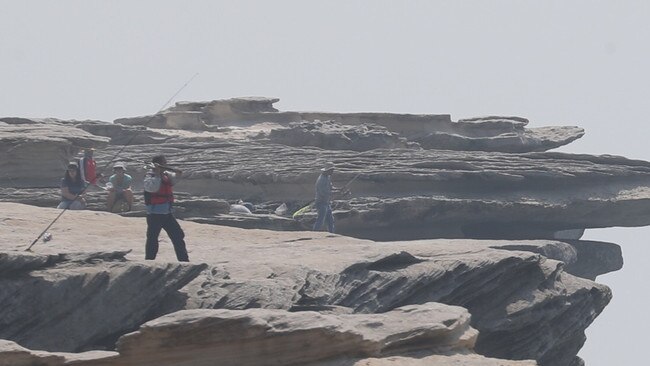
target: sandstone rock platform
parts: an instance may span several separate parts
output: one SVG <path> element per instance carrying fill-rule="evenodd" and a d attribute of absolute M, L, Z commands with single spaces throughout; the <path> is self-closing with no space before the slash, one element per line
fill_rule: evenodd
<path fill-rule="evenodd" d="M 139 325 L 169 313 L 174 324 L 175 311 L 198 309 L 275 309 L 273 320 L 282 314 L 299 314 L 312 320 L 300 320 L 314 326 L 325 313 L 336 317 L 359 316 L 356 321 L 370 325 L 373 314 L 387 314 L 417 305 L 417 312 L 440 308 L 454 320 L 440 322 L 446 324 L 465 324 L 479 331 L 473 345 L 471 328 L 464 328 L 452 346 L 436 338 L 412 352 L 428 352 L 427 357 L 448 355 L 449 347 L 475 351 L 483 356 L 504 359 L 537 359 L 541 365 L 569 365 L 585 339 L 584 330 L 611 299 L 611 292 L 607 287 L 567 273 L 564 264 L 580 262 L 578 251 L 568 243 L 553 241 L 436 240 L 380 243 L 324 233 L 251 230 L 184 222 L 192 264 L 176 264 L 170 243 L 163 237 L 159 260 L 143 261 L 145 219 L 122 217 L 116 214 L 87 211 L 68 211 L 49 231 L 54 239 L 36 244 L 31 253 L 23 251 L 60 210 L 1 202 L 1 211 L 11 213 L 0 220 L 2 242 L 0 302 L 30 304 L 20 310 L 14 306 L 2 307 L 0 338 L 17 341 L 24 347 L 55 352 L 76 352 L 111 348 L 118 336 L 136 330 Z M 360 361 L 359 357 L 396 356 L 390 352 L 374 351 L 349 356 L 345 364 Z M 416 332 L 422 321 L 406 322 L 403 326 Z M 189 313 L 201 324 L 202 314 L 209 320 L 214 313 Z M 89 331 L 83 328 L 92 324 L 104 324 Z M 387 329 L 379 326 L 373 338 Z M 180 348 L 178 354 L 190 357 Z M 267 342 L 264 337 L 253 342 Z"/>

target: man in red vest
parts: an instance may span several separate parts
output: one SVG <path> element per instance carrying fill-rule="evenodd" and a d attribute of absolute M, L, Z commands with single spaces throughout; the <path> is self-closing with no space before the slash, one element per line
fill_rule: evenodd
<path fill-rule="evenodd" d="M 153 167 L 146 175 L 144 179 L 144 194 L 147 211 L 147 237 L 145 249 L 145 260 L 151 260 L 155 259 L 158 251 L 159 245 L 158 237 L 162 229 L 166 231 L 172 242 L 178 260 L 182 262 L 188 262 L 189 260 L 184 239 L 184 233 L 173 214 L 172 204 L 174 200 L 173 193 L 173 186 L 176 180 L 182 176 L 182 170 L 168 168 L 166 159 L 163 155 L 159 155 L 152 158 Z"/>

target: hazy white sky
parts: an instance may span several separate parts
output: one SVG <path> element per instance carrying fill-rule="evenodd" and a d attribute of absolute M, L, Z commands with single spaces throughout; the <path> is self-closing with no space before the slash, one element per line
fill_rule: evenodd
<path fill-rule="evenodd" d="M 646 69 L 650 52 L 650 1 L 379 1 L 204 1 L 66 0 L 52 1 L 0 0 L 0 116 L 46 117 L 111 120 L 122 117 L 155 113 L 195 72 L 200 74 L 176 100 L 206 100 L 254 95 L 282 98 L 275 106 L 281 110 L 366 111 L 450 114 L 455 119 L 490 114 L 529 117 L 532 128 L 548 125 L 580 125 L 588 133 L 563 151 L 613 154 L 648 160 L 650 153 L 645 137 L 650 75 Z M 590 335 L 583 355 L 589 366 L 631 364 L 641 359 L 644 342 L 633 348 L 635 339 L 646 339 L 647 316 L 640 325 L 609 319 L 607 329 Z M 624 288 L 614 288 L 617 303 L 638 304 L 640 292 L 626 300 Z M 640 249 L 649 229 L 628 237 Z M 614 303 L 607 312 L 608 319 L 615 311 Z M 635 264 L 632 259 L 622 274 Z M 646 310 L 650 300 L 643 298 Z"/>

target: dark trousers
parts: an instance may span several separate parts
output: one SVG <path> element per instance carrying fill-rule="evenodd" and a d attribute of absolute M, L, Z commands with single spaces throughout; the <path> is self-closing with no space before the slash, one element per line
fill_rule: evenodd
<path fill-rule="evenodd" d="M 315 231 L 319 231 L 325 222 L 327 224 L 327 228 L 330 233 L 334 233 L 334 220 L 330 204 L 329 202 L 316 202 L 315 207 L 317 211 L 317 218 L 314 224 L 313 229 Z"/>
<path fill-rule="evenodd" d="M 163 228 L 165 230 L 172 242 L 178 260 L 182 262 L 188 262 L 189 260 L 184 239 L 185 234 L 175 218 L 172 214 L 149 214 L 147 217 L 147 237 L 145 249 L 146 253 L 145 258 L 147 260 L 151 260 L 155 259 L 159 248 L 158 236 Z"/>

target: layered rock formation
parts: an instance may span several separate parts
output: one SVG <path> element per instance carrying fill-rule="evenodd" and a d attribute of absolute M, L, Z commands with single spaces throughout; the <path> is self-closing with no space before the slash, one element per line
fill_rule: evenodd
<path fill-rule="evenodd" d="M 179 200 L 179 216 L 194 220 L 235 226 L 293 230 L 309 227 L 314 218 L 312 213 L 297 217 L 298 221 L 275 216 L 229 217 L 221 215 L 228 211 L 217 200 L 242 200 L 256 203 L 259 215 L 273 213 L 275 208 L 285 202 L 291 214 L 311 201 L 318 166 L 330 161 L 338 165 L 333 181 L 340 186 L 354 180 L 350 185 L 353 196 L 336 204 L 337 231 L 343 234 L 379 240 L 434 238 L 565 238 L 562 233 L 596 227 L 648 225 L 648 201 L 649 163 L 617 157 L 545 153 L 504 154 L 498 136 L 519 131 L 525 135 L 534 133 L 525 128 L 528 120 L 518 117 L 490 117 L 453 121 L 446 115 L 410 115 L 359 113 L 354 114 L 299 112 L 279 112 L 271 106 L 277 99 L 243 98 L 200 103 L 180 103 L 159 115 L 116 120 L 123 123 L 176 128 L 171 130 L 87 121 L 30 120 L 4 117 L 6 134 L 0 133 L 0 143 L 7 151 L 1 183 L 0 199 L 45 206 L 53 205 L 56 198 L 29 189 L 57 183 L 55 171 L 73 157 L 79 139 L 71 138 L 62 153 L 54 154 L 35 149 L 48 169 L 33 169 L 34 153 L 21 153 L 20 146 L 31 146 L 31 142 L 22 145 L 12 138 L 16 126 L 38 127 L 50 136 L 66 134 L 76 136 L 70 129 L 86 136 L 81 130 L 101 135 L 93 137 L 100 147 L 110 137 L 110 146 L 95 153 L 99 166 L 108 174 L 112 160 L 127 161 L 138 190 L 143 173 L 143 161 L 158 153 L 167 154 L 170 161 L 184 168 L 186 178 L 177 189 L 189 195 L 187 204 Z M 474 139 L 478 136 L 492 136 L 480 154 L 467 147 L 455 146 L 456 150 L 440 150 L 441 145 L 423 145 L 423 136 L 449 133 Z M 517 145 L 516 151 L 541 150 L 557 146 L 544 143 L 542 138 Z M 189 123 L 169 122 L 186 114 L 202 123 L 200 128 Z M 103 194 L 97 192 L 98 199 L 91 198 L 91 208 L 102 209 Z M 583 134 L 579 133 L 564 135 L 564 143 Z M 559 137 L 564 127 L 548 127 Z M 214 202 L 214 206 L 197 202 Z"/>
<path fill-rule="evenodd" d="M 583 136 L 584 130 L 578 127 L 550 127 L 531 129 L 525 128 L 529 121 L 520 117 L 502 117 L 496 116 L 462 119 L 456 122 L 452 121 L 449 115 L 424 115 L 377 113 L 280 112 L 272 106 L 280 100 L 276 98 L 249 97 L 207 102 L 180 102 L 160 115 L 116 119 L 116 123 L 128 125 L 145 125 L 157 128 L 195 130 L 207 130 L 225 126 L 248 126 L 260 123 L 274 122 L 282 125 L 326 121 L 338 125 L 367 126 L 378 125 L 409 140 L 420 143 L 424 149 L 438 149 L 494 151 L 512 152 L 543 151 L 564 145 Z M 320 147 L 327 148 L 327 139 L 320 139 Z M 312 143 L 318 143 L 318 139 L 311 137 Z M 359 150 L 360 146 L 356 145 L 352 150 Z M 310 135 L 317 129 L 312 126 Z M 300 142 L 292 139 L 292 145 Z"/>
<path fill-rule="evenodd" d="M 70 123 L 55 119 L 48 119 L 34 120 L 19 118 L 0 118 L 0 171 L 0 179 L 2 187 L 52 187 L 52 177 L 60 176 L 65 169 L 67 161 L 85 147 L 103 147 L 107 145 L 108 139 L 88 133 L 75 127 Z"/>
<path fill-rule="evenodd" d="M 55 255 L 26 255 L 19 253 L 4 253 L 0 254 L 1 272 L 3 278 L 0 302 L 12 310 L 0 318 L 0 338 L 10 339 L 30 348 L 53 351 L 78 351 L 102 347 L 108 341 L 140 325 L 142 320 L 157 311 L 156 304 L 195 278 L 206 265 L 181 266 L 177 264 L 145 265 L 124 261 L 125 252 L 95 253 L 63 253 Z M 24 291 L 25 281 L 17 279 L 29 275 L 29 291 Z"/>
<path fill-rule="evenodd" d="M 237 98 L 226 100 L 180 103 L 158 115 L 119 119 L 114 122 L 0 118 L 0 202 L 20 202 L 31 206 L 3 203 L 0 233 L 4 240 L 0 257 L 0 303 L 7 304 L 0 316 L 0 337 L 12 342 L 0 343 L 0 359 L 11 359 L 14 364 L 62 365 L 67 363 L 100 365 L 149 364 L 214 364 L 214 357 L 222 357 L 222 364 L 264 364 L 263 359 L 285 364 L 327 365 L 454 364 L 479 365 L 534 364 L 581 365 L 576 355 L 585 340 L 584 330 L 611 300 L 609 289 L 592 281 L 599 275 L 623 266 L 618 245 L 578 240 L 586 228 L 650 225 L 650 163 L 613 156 L 596 156 L 545 152 L 581 137 L 584 130 L 569 126 L 528 128 L 526 118 L 493 116 L 452 121 L 450 116 L 371 113 L 283 112 L 274 109 L 275 98 Z M 169 162 L 185 171 L 177 187 L 176 215 L 184 219 L 192 261 L 202 264 L 183 265 L 143 262 L 144 208 L 139 194 L 128 218 L 104 213 L 106 192 L 91 186 L 86 193 L 91 212 L 68 212 L 50 231 L 55 240 L 37 245 L 37 253 L 22 252 L 59 211 L 32 206 L 55 207 L 59 199 L 58 184 L 67 161 L 76 159 L 81 148 L 95 146 L 98 168 L 107 176 L 114 161 L 126 162 L 139 192 L 145 164 L 154 154 L 165 154 Z M 336 165 L 333 184 L 351 189 L 352 195 L 334 200 L 337 233 L 371 241 L 307 232 L 315 219 L 313 211 L 292 218 L 293 213 L 311 202 L 318 168 L 329 161 Z M 214 324 L 240 329 L 240 338 L 230 338 Z M 170 348 L 165 339 L 182 335 L 186 342 Z M 246 202 L 253 210 L 230 210 L 230 204 Z M 241 355 L 236 360 L 223 355 L 234 348 Z M 271 230 L 244 230 L 202 223 Z M 326 343 L 328 347 L 311 350 L 311 343 Z M 409 317 L 424 313 L 431 323 Z M 175 261 L 169 253 L 160 255 L 163 261 Z"/>
<path fill-rule="evenodd" d="M 164 239 L 159 262 L 142 262 L 145 224 L 143 218 L 125 218 L 109 213 L 83 211 L 69 212 L 49 230 L 54 239 L 34 245 L 34 254 L 22 251 L 59 210 L 4 203 L 1 212 L 12 212 L 12 218 L 3 218 L 0 228 L 3 255 L 0 264 L 0 303 L 24 305 L 2 307 L 0 337 L 34 349 L 54 351 L 80 351 L 92 349 L 111 349 L 116 338 L 161 315 L 185 309 L 277 309 L 273 312 L 205 312 L 176 314 L 141 328 L 141 335 L 124 336 L 110 365 L 140 364 L 177 364 L 179 356 L 202 364 L 195 354 L 213 358 L 223 350 L 224 364 L 229 362 L 223 347 L 236 343 L 239 357 L 248 353 L 246 345 L 267 344 L 276 354 L 258 353 L 249 364 L 265 364 L 258 360 L 285 356 L 287 364 L 314 364 L 326 361 L 350 364 L 366 357 L 382 358 L 416 352 L 419 357 L 460 355 L 474 349 L 484 356 L 505 359 L 537 359 L 541 365 L 570 365 L 583 342 L 585 329 L 611 298 L 609 288 L 564 272 L 564 263 L 577 264 L 582 260 L 574 246 L 558 241 L 494 241 L 438 240 L 380 243 L 320 233 L 296 233 L 241 229 L 184 222 L 191 260 L 205 265 L 165 263 L 175 258 L 169 242 Z M 320 345 L 315 352 L 304 348 L 304 357 L 286 348 L 296 346 L 296 338 Z M 175 337 L 177 348 L 166 346 L 156 351 L 145 345 L 166 344 L 165 337 Z M 337 357 L 322 355 L 327 351 L 320 342 L 328 343 Z M 227 327 L 226 318 L 241 319 L 244 323 Z M 332 327 L 331 321 L 343 325 L 339 331 Z M 311 332 L 299 324 L 309 324 Z"/>

